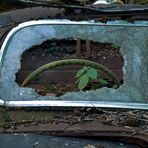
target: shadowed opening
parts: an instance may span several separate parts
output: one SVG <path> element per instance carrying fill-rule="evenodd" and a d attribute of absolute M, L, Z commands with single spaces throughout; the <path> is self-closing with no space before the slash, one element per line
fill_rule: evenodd
<path fill-rule="evenodd" d="M 123 64 L 123 59 L 120 53 L 120 47 L 115 44 L 105 43 L 101 43 L 87 40 L 83 40 L 72 38 L 58 40 L 57 39 L 47 40 L 40 45 L 36 45 L 32 47 L 23 53 L 21 63 L 21 68 L 16 75 L 16 79 L 17 83 L 21 86 L 21 85 L 27 76 L 39 67 L 51 62 L 60 60 L 65 59 L 84 59 L 96 62 L 105 66 L 115 74 L 116 74 L 122 85 L 123 81 L 123 74 L 122 70 Z M 68 92 L 73 92 L 80 91 L 79 87 L 79 83 L 81 78 L 76 78 L 76 74 L 86 65 L 65 65 L 61 66 L 47 70 L 42 73 L 30 82 L 27 86 L 32 88 L 36 90 L 36 92 L 43 96 L 59 96 L 63 95 Z M 115 85 L 111 78 L 109 78 L 106 74 L 99 72 L 101 71 L 96 70 L 98 74 L 96 79 L 89 79 L 89 80 L 83 91 L 91 90 L 95 90 L 103 87 L 107 87 L 111 88 L 116 86 Z M 83 83 L 85 83 L 86 79 L 85 78 Z M 88 72 L 86 71 L 84 74 Z"/>

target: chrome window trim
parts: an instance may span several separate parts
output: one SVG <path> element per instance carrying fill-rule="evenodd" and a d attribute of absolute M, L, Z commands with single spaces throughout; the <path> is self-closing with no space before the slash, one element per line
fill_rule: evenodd
<path fill-rule="evenodd" d="M 50 100 L 52 101 L 47 101 L 43 100 L 39 101 L 31 100 L 33 101 L 5 101 L 0 99 L 0 106 L 13 107 L 53 107 L 51 106 L 58 107 L 94 107 L 111 108 L 115 108 L 134 109 L 141 109 L 148 110 L 148 104 L 140 103 L 134 103 L 118 102 L 92 101 L 56 101 Z M 11 39 L 15 34 L 17 32 L 22 29 L 26 27 L 37 25 L 84 25 L 103 26 L 117 26 L 136 27 L 148 27 L 148 23 L 144 24 L 129 24 L 125 23 L 121 24 L 110 24 L 96 23 L 84 21 L 80 22 L 77 22 L 65 20 L 40 20 L 38 21 L 31 21 L 23 23 L 12 29 L 7 36 L 2 45 L 0 52 L 0 74 L 1 72 L 3 58 L 5 55 L 6 51 L 5 51 L 7 46 L 11 40 Z"/>

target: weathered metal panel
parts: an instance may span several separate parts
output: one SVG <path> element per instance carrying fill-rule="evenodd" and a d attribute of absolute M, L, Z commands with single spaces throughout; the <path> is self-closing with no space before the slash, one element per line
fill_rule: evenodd
<path fill-rule="evenodd" d="M 109 104 L 115 102 L 119 104 L 125 102 L 125 104 L 130 103 L 140 103 L 145 104 L 147 109 L 148 97 L 148 57 L 147 59 L 148 51 L 148 22 L 135 22 L 135 24 L 131 24 L 126 22 L 118 21 L 112 22 L 108 22 L 107 24 L 87 22 L 76 22 L 64 20 L 65 21 L 55 21 L 44 20 L 40 21 L 32 21 L 24 23 L 13 29 L 8 35 L 4 42 L 0 52 L 0 62 L 1 66 L 0 73 L 0 99 L 7 101 L 17 101 L 44 100 L 48 100 L 47 106 L 51 106 L 50 101 L 56 100 L 73 101 L 83 101 L 91 104 L 92 103 L 100 101 L 105 101 Z M 100 42 L 105 42 L 117 44 L 121 47 L 120 51 L 124 59 L 124 65 L 123 69 L 124 77 L 124 84 L 117 89 L 109 88 L 105 88 L 99 89 L 95 91 L 79 92 L 70 92 L 60 97 L 51 97 L 47 96 L 43 97 L 37 94 L 33 89 L 29 88 L 23 88 L 19 87 L 15 80 L 15 75 L 20 68 L 20 60 L 23 53 L 25 51 L 34 45 L 39 44 L 48 39 L 56 38 L 59 39 L 67 38 L 72 37 L 76 38 L 87 39 Z"/>

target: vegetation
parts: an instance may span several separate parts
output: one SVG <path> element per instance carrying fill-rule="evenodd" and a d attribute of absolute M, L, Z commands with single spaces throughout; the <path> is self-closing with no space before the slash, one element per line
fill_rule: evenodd
<path fill-rule="evenodd" d="M 135 0 L 135 3 L 138 4 L 148 4 L 148 0 Z"/>
<path fill-rule="evenodd" d="M 90 82 L 91 84 L 91 81 L 95 80 L 97 81 L 103 86 L 109 83 L 107 82 L 109 81 L 107 81 L 103 79 L 101 79 L 100 71 L 96 71 L 98 70 L 89 66 L 85 66 L 77 72 L 76 77 L 77 81 L 75 82 L 78 83 L 78 87 L 80 91 L 81 90 L 82 91 Z"/>
<path fill-rule="evenodd" d="M 7 9 L 12 5 L 11 1 L 9 0 L 0 0 L 0 10 Z"/>
<path fill-rule="evenodd" d="M 76 75 L 77 80 L 79 89 L 82 90 L 85 88 L 89 81 L 93 80 L 97 80 L 97 78 L 99 82 L 104 85 L 105 84 L 107 84 L 107 81 L 104 80 L 99 77 L 99 80 L 98 78 L 99 74 L 98 74 L 97 70 L 102 73 L 104 73 L 110 77 L 117 87 L 119 87 L 121 85 L 119 80 L 117 76 L 110 70 L 106 67 L 102 65 L 92 61 L 79 59 L 64 59 L 66 60 L 61 60 L 52 62 L 47 64 L 40 67 L 34 71 L 26 78 L 22 84 L 22 88 L 23 87 L 27 86 L 30 82 L 30 81 L 34 79 L 40 74 L 45 71 L 49 69 L 59 67 L 57 66 L 70 65 L 77 65 L 75 64 L 81 65 L 85 65 L 85 67 L 79 71 L 78 72 Z"/>

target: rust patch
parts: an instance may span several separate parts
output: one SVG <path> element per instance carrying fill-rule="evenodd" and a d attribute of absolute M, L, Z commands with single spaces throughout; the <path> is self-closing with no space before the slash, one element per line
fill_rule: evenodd
<path fill-rule="evenodd" d="M 113 126 L 105 125 L 97 121 L 88 121 L 77 123 L 65 122 L 61 121 L 55 122 L 57 121 L 50 121 L 46 123 L 42 122 L 43 123 L 39 123 L 34 121 L 28 125 L 27 123 L 22 125 L 20 122 L 18 125 L 12 125 L 9 127 L 8 125 L 4 125 L 6 126 L 0 129 L 1 134 L 2 133 L 36 133 L 52 135 L 61 136 L 83 137 L 96 138 L 102 138 L 109 139 L 117 141 L 118 140 L 123 142 L 127 142 L 134 143 L 146 148 L 146 147 L 148 143 L 148 132 L 147 130 L 143 131 L 138 130 L 140 129 L 134 128 L 125 127 Z"/>

